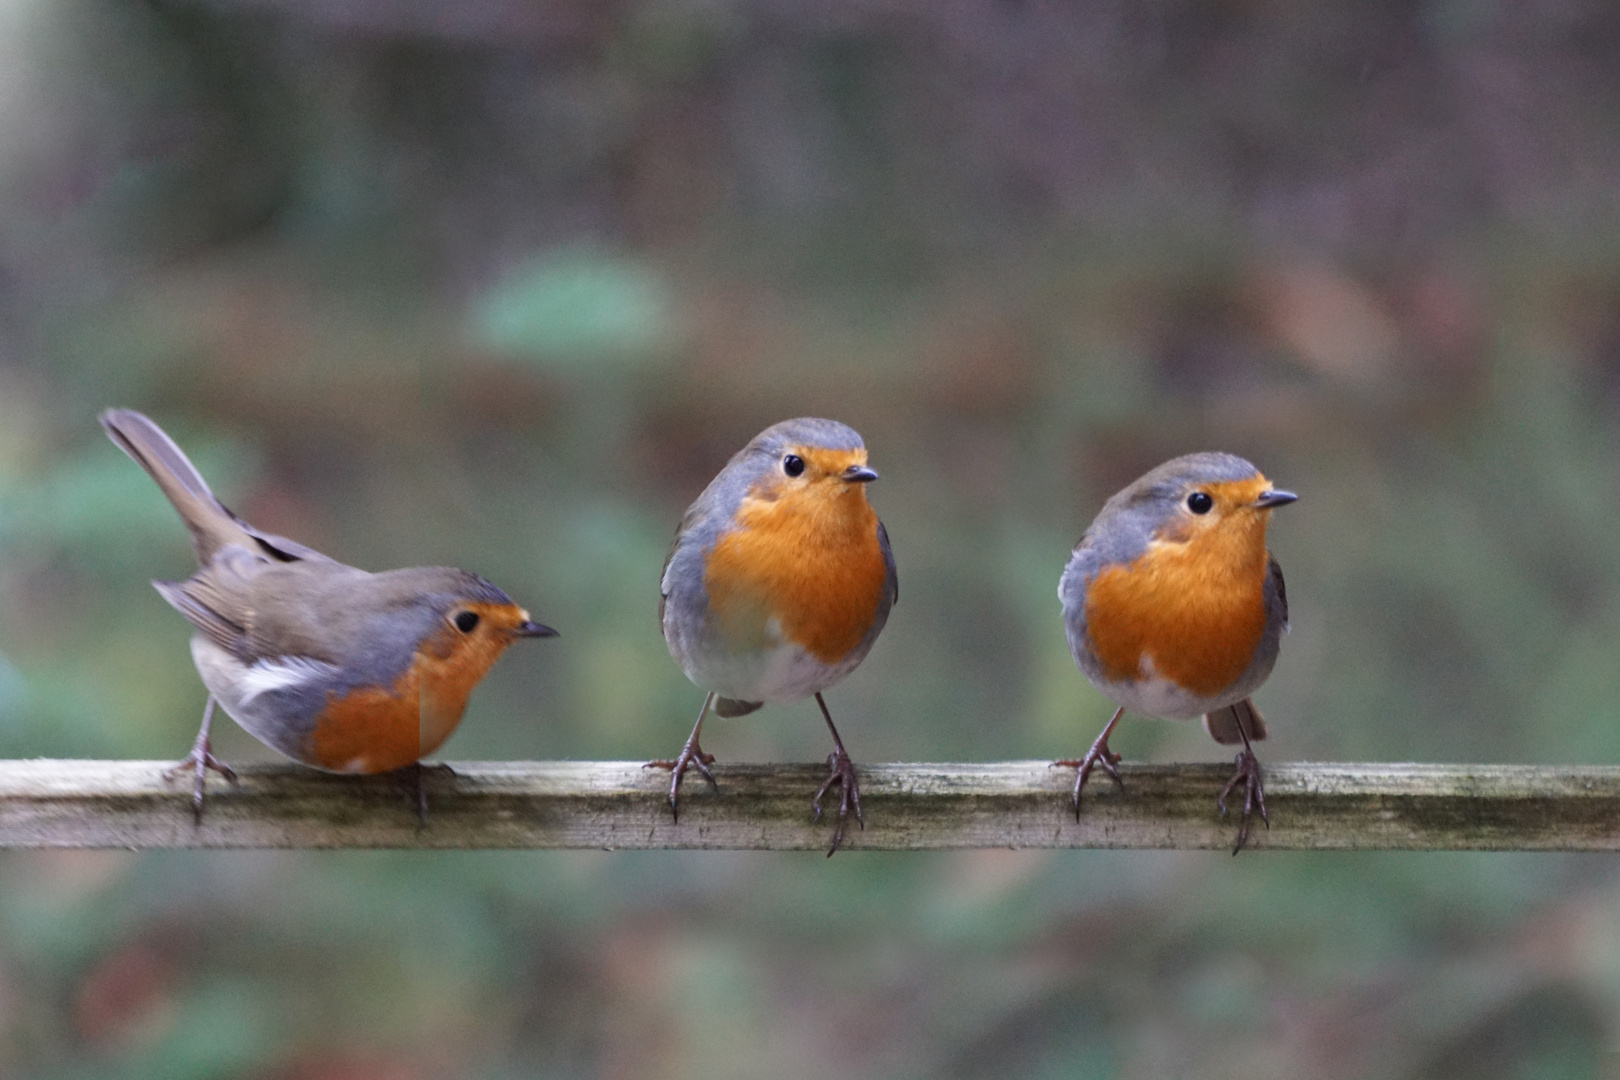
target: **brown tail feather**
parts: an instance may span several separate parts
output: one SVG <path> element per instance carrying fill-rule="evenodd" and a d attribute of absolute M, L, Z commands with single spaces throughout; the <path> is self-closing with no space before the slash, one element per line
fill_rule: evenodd
<path fill-rule="evenodd" d="M 99 419 L 111 439 L 154 478 L 192 533 L 194 549 L 201 565 L 208 565 L 221 548 L 234 545 L 278 561 L 318 560 L 331 561 L 328 557 L 294 541 L 260 530 L 240 519 L 219 502 L 185 454 L 152 420 L 133 410 L 113 409 L 105 411 Z"/>
<path fill-rule="evenodd" d="M 1247 733 L 1249 741 L 1259 741 L 1266 738 L 1267 731 L 1263 718 L 1251 700 L 1246 698 L 1234 704 L 1207 714 L 1204 719 L 1205 729 L 1218 744 L 1231 745 L 1243 742 L 1243 734 Z"/>
<path fill-rule="evenodd" d="M 254 548 L 251 536 L 217 500 L 189 459 L 158 426 L 142 414 L 133 410 L 111 409 L 101 414 L 100 421 L 111 439 L 151 476 L 174 506 L 192 534 L 194 548 L 201 563 L 206 565 L 218 549 L 231 543 Z"/>
<path fill-rule="evenodd" d="M 764 702 L 751 702 L 721 697 L 717 697 L 714 704 L 713 711 L 719 716 L 725 718 L 733 718 L 749 714 L 761 708 Z"/>

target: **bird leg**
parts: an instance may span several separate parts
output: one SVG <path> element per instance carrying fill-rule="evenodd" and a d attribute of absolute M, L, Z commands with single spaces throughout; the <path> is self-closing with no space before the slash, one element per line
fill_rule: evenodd
<path fill-rule="evenodd" d="M 1217 806 L 1222 817 L 1227 815 L 1226 797 L 1241 783 L 1244 790 L 1244 803 L 1241 821 L 1233 851 L 1234 856 L 1244 847 L 1251 817 L 1256 808 L 1269 831 L 1269 821 L 1265 805 L 1261 766 L 1253 752 L 1247 735 L 1240 724 L 1239 729 L 1242 735 L 1245 749 L 1235 757 L 1235 771 L 1218 798 Z"/>
<path fill-rule="evenodd" d="M 835 782 L 841 789 L 841 797 L 833 840 L 828 853 L 829 858 L 839 849 L 843 836 L 845 822 L 852 808 L 859 825 L 864 831 L 864 818 L 860 803 L 858 782 L 853 762 L 847 753 L 820 692 L 814 696 L 834 740 L 835 748 L 828 758 L 829 774 L 811 802 L 815 817 L 819 821 L 822 815 L 821 800 Z"/>
<path fill-rule="evenodd" d="M 206 774 L 209 769 L 217 772 L 233 784 L 238 783 L 238 778 L 233 769 L 212 755 L 210 747 L 211 724 L 216 706 L 216 699 L 211 693 L 207 700 L 200 728 L 190 752 L 186 758 L 163 773 L 165 779 L 171 779 L 194 769 L 194 779 L 192 801 L 194 824 L 200 825 L 203 812 Z"/>
<path fill-rule="evenodd" d="M 715 761 L 714 756 L 703 752 L 698 742 L 703 722 L 717 695 L 711 691 L 706 697 L 695 725 L 680 754 L 673 760 L 661 759 L 648 762 L 642 767 L 666 769 L 673 772 L 668 799 L 672 814 L 672 820 L 678 821 L 678 790 L 684 772 L 689 768 L 695 767 L 706 780 L 714 791 L 718 793 L 718 784 L 709 766 Z"/>
<path fill-rule="evenodd" d="M 1077 768 L 1078 772 L 1073 791 L 1073 803 L 1077 822 L 1080 817 L 1080 795 L 1092 769 L 1100 764 L 1120 789 L 1124 791 L 1124 784 L 1115 764 L 1121 760 L 1121 755 L 1112 752 L 1107 743 L 1110 734 L 1125 710 L 1120 706 L 1094 742 L 1084 758 L 1059 760 L 1053 763 L 1053 767 Z"/>
<path fill-rule="evenodd" d="M 407 798 L 411 799 L 417 812 L 419 830 L 426 828 L 428 821 L 428 795 L 426 779 L 428 774 L 436 772 L 452 778 L 456 775 L 454 771 L 449 765 L 441 763 L 427 764 L 418 761 L 395 770 L 391 774 L 403 790 Z"/>

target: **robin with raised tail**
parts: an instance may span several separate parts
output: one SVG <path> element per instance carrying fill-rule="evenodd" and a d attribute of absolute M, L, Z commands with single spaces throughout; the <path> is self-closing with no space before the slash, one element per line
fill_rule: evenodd
<path fill-rule="evenodd" d="M 1266 738 L 1265 722 L 1249 697 L 1270 675 L 1289 616 L 1282 570 L 1265 545 L 1270 511 L 1297 500 L 1296 494 L 1278 489 L 1248 461 L 1230 454 L 1209 452 L 1180 456 L 1153 469 L 1110 499 L 1080 539 L 1062 575 L 1058 590 L 1073 658 L 1091 682 L 1119 706 L 1084 758 L 1055 763 L 1078 770 L 1072 796 L 1078 820 L 1081 792 L 1092 769 L 1099 765 L 1123 788 L 1107 739 L 1126 709 L 1151 717 L 1187 719 L 1202 715 L 1208 733 L 1221 745 L 1243 744 L 1234 773 L 1216 801 L 1225 817 L 1227 796 L 1241 785 L 1245 801 L 1233 854 L 1242 848 L 1255 810 L 1268 826 L 1261 769 L 1250 742 Z"/>
<path fill-rule="evenodd" d="M 418 812 L 426 820 L 420 759 L 436 750 L 459 724 L 472 689 L 514 640 L 555 636 L 498 588 L 472 573 L 446 567 L 419 567 L 372 574 L 338 562 L 308 547 L 252 527 L 219 503 L 185 454 L 155 423 L 137 411 L 114 409 L 99 418 L 111 439 L 152 476 L 189 528 L 200 569 L 184 582 L 153 582 L 162 596 L 195 626 L 191 654 L 209 695 L 191 754 L 172 771 L 194 770 L 193 813 L 200 822 L 208 769 L 235 780 L 233 771 L 211 754 L 210 730 L 216 704 L 259 741 L 300 763 L 330 772 L 368 774 L 405 770 L 415 782 Z"/>
<path fill-rule="evenodd" d="M 671 655 L 691 680 L 708 692 L 690 736 L 676 759 L 648 763 L 673 772 L 668 795 L 672 813 L 678 813 L 678 792 L 683 772 L 695 767 L 716 791 L 718 786 L 698 741 L 706 715 L 743 716 L 768 703 L 790 703 L 814 696 L 833 738 L 828 775 L 810 804 L 818 820 L 823 796 L 837 783 L 841 797 L 829 856 L 838 849 L 850 813 L 864 826 L 856 772 L 821 693 L 851 673 L 868 654 L 898 597 L 897 574 L 886 531 L 866 497 L 866 485 L 877 479 L 860 436 L 846 425 L 830 420 L 801 417 L 768 427 L 737 453 L 686 511 L 662 573 L 660 623 Z"/>

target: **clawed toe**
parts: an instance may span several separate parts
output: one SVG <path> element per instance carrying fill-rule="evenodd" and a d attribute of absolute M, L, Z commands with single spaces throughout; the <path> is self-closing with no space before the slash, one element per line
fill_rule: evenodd
<path fill-rule="evenodd" d="M 859 825 L 864 831 L 864 817 L 860 802 L 858 781 L 852 760 L 842 750 L 835 750 L 828 758 L 829 775 L 820 787 L 812 801 L 812 810 L 818 822 L 822 816 L 821 800 L 835 783 L 841 787 L 841 795 L 833 839 L 827 854 L 830 858 L 839 848 L 843 839 L 845 823 L 852 810 Z"/>
<path fill-rule="evenodd" d="M 1256 808 L 1264 824 L 1269 830 L 1269 818 L 1266 810 L 1261 765 L 1251 750 L 1247 748 L 1236 756 L 1234 773 L 1225 786 L 1217 800 L 1217 807 L 1223 819 L 1227 814 L 1226 798 L 1241 784 L 1244 791 L 1244 800 L 1241 819 L 1233 851 L 1234 856 L 1245 846 L 1249 824 Z"/>
<path fill-rule="evenodd" d="M 426 829 L 428 822 L 428 807 L 427 778 L 430 773 L 438 773 L 453 779 L 457 774 L 449 765 L 441 763 L 430 764 L 417 762 L 403 767 L 395 772 L 395 778 L 406 794 L 413 802 L 417 813 L 419 829 Z"/>
<path fill-rule="evenodd" d="M 1121 759 L 1121 755 L 1112 751 L 1106 741 L 1125 710 L 1121 707 L 1116 711 L 1083 758 L 1079 759 L 1065 759 L 1054 762 L 1052 767 L 1065 767 L 1078 769 L 1073 791 L 1072 800 L 1077 823 L 1080 817 L 1080 799 L 1082 790 L 1093 768 L 1101 766 L 1122 792 L 1125 786 L 1116 765 Z"/>
<path fill-rule="evenodd" d="M 206 775 L 210 771 L 216 772 L 234 785 L 239 783 L 238 776 L 230 766 L 213 755 L 205 745 L 195 746 L 186 758 L 163 772 L 164 779 L 170 780 L 189 773 L 194 777 L 193 783 L 192 804 L 194 823 L 200 825 L 202 819 L 205 800 Z"/>
<path fill-rule="evenodd" d="M 1077 775 L 1072 794 L 1072 800 L 1077 822 L 1080 816 L 1080 802 L 1081 792 L 1093 768 L 1099 766 L 1108 774 L 1118 788 L 1123 792 L 1125 785 L 1115 765 L 1122 757 L 1118 754 L 1110 751 L 1104 745 L 1099 753 L 1096 746 L 1082 759 L 1068 759 L 1055 762 L 1053 767 L 1068 767 L 1077 769 Z"/>
<path fill-rule="evenodd" d="M 172 779 L 185 773 L 193 771 L 199 774 L 204 774 L 208 771 L 216 772 L 231 783 L 238 783 L 239 779 L 234 770 L 226 763 L 205 751 L 200 754 L 194 750 L 186 758 L 165 770 L 163 774 L 165 779 Z"/>
<path fill-rule="evenodd" d="M 217 702 L 211 694 L 206 702 L 200 727 L 188 757 L 163 773 L 165 780 L 184 774 L 189 771 L 194 771 L 192 803 L 194 824 L 200 825 L 203 813 L 206 775 L 209 770 L 217 772 L 234 785 L 238 783 L 237 775 L 232 768 L 211 754 L 211 726 Z"/>
<path fill-rule="evenodd" d="M 676 759 L 661 759 L 648 762 L 642 767 L 670 770 L 672 775 L 668 799 L 673 819 L 678 821 L 678 793 L 681 780 L 687 769 L 694 768 L 701 774 L 715 792 L 719 790 L 717 781 L 710 767 L 716 759 L 713 755 L 704 753 L 695 740 L 690 739 Z"/>

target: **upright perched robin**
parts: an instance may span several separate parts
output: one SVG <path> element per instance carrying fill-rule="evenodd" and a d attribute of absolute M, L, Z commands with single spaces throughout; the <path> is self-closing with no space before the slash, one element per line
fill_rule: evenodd
<path fill-rule="evenodd" d="M 865 485 L 877 479 L 860 436 L 846 425 L 825 419 L 801 418 L 781 422 L 760 433 L 729 462 L 684 514 L 661 577 L 661 628 L 672 656 L 694 683 L 708 692 L 691 735 L 676 759 L 648 764 L 673 771 L 668 801 L 676 813 L 680 778 L 692 766 L 719 790 L 698 737 L 711 707 L 722 718 L 749 714 L 767 703 L 788 703 L 814 696 L 834 740 L 827 778 L 811 802 L 818 819 L 823 795 L 836 783 L 842 793 L 830 854 L 840 845 L 850 811 L 864 825 L 855 771 L 821 694 L 856 668 L 870 650 L 898 596 L 896 569 L 886 531 L 866 498 Z"/>
<path fill-rule="evenodd" d="M 238 518 L 218 501 L 187 457 L 154 422 L 136 411 L 108 410 L 99 419 L 112 440 L 152 476 L 191 531 L 200 569 L 184 582 L 153 582 L 160 594 L 194 625 L 192 656 L 209 696 L 192 752 L 174 771 L 195 768 L 193 808 L 200 821 L 207 769 L 234 779 L 232 771 L 210 753 L 210 729 L 216 703 L 259 741 L 301 763 L 331 772 L 367 774 L 412 769 L 420 813 L 426 813 L 418 761 L 436 749 L 458 726 L 471 691 L 515 639 L 555 636 L 555 631 L 534 621 L 503 592 L 470 572 L 444 567 L 419 567 L 373 574 L 345 565 L 293 541 L 259 530 Z"/>
<path fill-rule="evenodd" d="M 1062 574 L 1058 590 L 1072 655 L 1091 682 L 1119 706 L 1084 758 L 1056 763 L 1078 769 L 1073 798 L 1078 818 L 1081 791 L 1093 767 L 1099 765 L 1123 788 L 1107 738 L 1126 709 L 1167 720 L 1203 716 L 1205 728 L 1219 744 L 1244 744 L 1232 776 L 1216 803 L 1224 817 L 1226 796 L 1241 783 L 1245 804 L 1234 853 L 1243 846 L 1254 809 L 1267 821 L 1260 765 L 1250 744 L 1266 737 L 1265 723 L 1249 697 L 1271 673 L 1289 617 L 1283 575 L 1265 543 L 1270 510 L 1297 500 L 1296 494 L 1276 489 L 1249 461 L 1226 453 L 1195 453 L 1165 462 L 1110 498 L 1082 537 Z"/>

